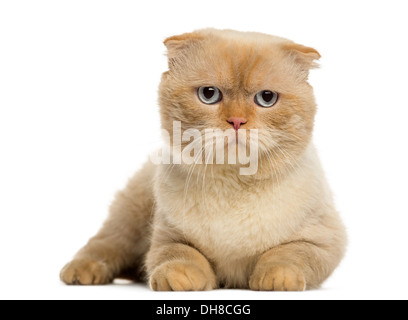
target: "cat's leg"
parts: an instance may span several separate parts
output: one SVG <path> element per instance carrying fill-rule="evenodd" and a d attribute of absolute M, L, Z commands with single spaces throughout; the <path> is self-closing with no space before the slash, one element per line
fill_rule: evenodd
<path fill-rule="evenodd" d="M 153 177 L 155 166 L 148 164 L 130 180 L 126 188 L 117 194 L 116 198 L 110 209 L 110 215 L 102 228 L 96 236 L 90 240 L 86 246 L 77 253 L 73 261 L 66 265 L 62 270 L 60 276 L 62 281 L 67 284 L 95 285 L 111 283 L 118 276 L 136 278 L 143 266 L 143 261 L 149 246 L 150 226 L 154 202 L 152 189 Z"/>
<path fill-rule="evenodd" d="M 213 270 L 208 260 L 199 252 L 195 249 L 187 245 L 179 243 L 171 243 L 166 245 L 154 244 L 148 254 L 146 266 L 148 274 L 150 275 L 150 285 L 153 290 L 158 291 L 198 291 L 211 290 L 216 288 L 216 278 Z"/>
<path fill-rule="evenodd" d="M 323 220 L 321 225 L 310 228 L 304 233 L 311 235 L 309 239 L 298 240 L 283 244 L 268 251 L 262 255 L 256 265 L 249 282 L 250 289 L 261 291 L 302 291 L 317 288 L 325 281 L 339 264 L 344 254 L 346 243 L 346 238 L 344 230 L 340 222 L 335 223 L 332 227 L 328 227 Z"/>

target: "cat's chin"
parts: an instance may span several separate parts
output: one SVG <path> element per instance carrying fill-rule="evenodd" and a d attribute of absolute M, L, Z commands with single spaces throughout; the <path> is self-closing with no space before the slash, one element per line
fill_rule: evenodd
<path fill-rule="evenodd" d="M 182 164 L 176 166 L 181 172 L 188 175 L 201 176 L 207 175 L 220 177 L 223 176 L 238 175 L 240 174 L 240 170 L 243 166 L 240 164 L 207 164 L 203 163 L 203 164 Z"/>

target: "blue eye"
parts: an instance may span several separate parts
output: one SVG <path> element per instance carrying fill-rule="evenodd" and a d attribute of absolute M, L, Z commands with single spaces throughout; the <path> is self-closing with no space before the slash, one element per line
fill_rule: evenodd
<path fill-rule="evenodd" d="M 261 91 L 255 95 L 255 103 L 260 106 L 265 108 L 269 108 L 275 105 L 278 100 L 279 95 L 275 92 L 267 90 L 263 90 L 265 91 Z"/>
<path fill-rule="evenodd" d="M 211 104 L 215 104 L 221 101 L 222 99 L 222 94 L 220 90 L 218 88 L 214 87 L 200 87 L 198 90 L 198 96 L 199 98 L 203 103 L 211 105 Z"/>

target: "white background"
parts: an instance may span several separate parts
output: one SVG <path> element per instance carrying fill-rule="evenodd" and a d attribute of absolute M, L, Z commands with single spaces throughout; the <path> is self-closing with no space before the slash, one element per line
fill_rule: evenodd
<path fill-rule="evenodd" d="M 34 1 L 2 0 L 0 4 L 0 247 L 0 299 L 175 299 L 342 299 L 407 298 L 408 242 L 407 168 L 408 106 L 407 8 L 403 1 L 211 1 L 91 1 L 81 0 L 59 1 Z M 143 285 L 123 284 L 101 287 L 66 287 L 59 282 L 59 270 L 98 229 L 105 218 L 114 194 L 141 165 L 160 142 L 157 89 L 161 74 L 167 68 L 162 41 L 167 37 L 205 27 L 227 28 L 276 34 L 318 49 L 322 53 L 321 69 L 313 71 L 311 78 L 319 106 L 315 135 L 315 141 L 349 233 L 350 243 L 346 259 L 321 290 L 303 293 L 259 293 L 226 289 L 204 293 L 153 293 Z"/>

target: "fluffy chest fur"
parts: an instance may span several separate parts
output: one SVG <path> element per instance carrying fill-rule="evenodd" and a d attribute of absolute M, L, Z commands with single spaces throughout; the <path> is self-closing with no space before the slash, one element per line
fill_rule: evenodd
<path fill-rule="evenodd" d="M 156 193 L 159 218 L 163 219 L 179 236 L 202 252 L 214 264 L 217 269 L 225 269 L 225 272 L 245 274 L 245 269 L 250 268 L 253 259 L 269 249 L 287 241 L 291 241 L 307 222 L 307 217 L 317 200 L 315 196 L 320 185 L 316 175 L 316 168 L 311 168 L 306 165 L 278 180 L 269 179 L 261 180 L 247 185 L 240 180 L 225 176 L 212 176 L 211 171 L 204 178 L 200 176 L 192 177 L 189 184 L 183 176 L 175 173 L 169 175 L 159 172 L 157 176 Z"/>

